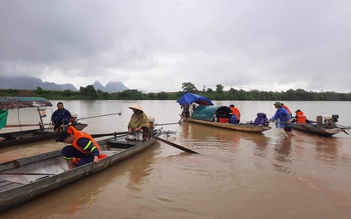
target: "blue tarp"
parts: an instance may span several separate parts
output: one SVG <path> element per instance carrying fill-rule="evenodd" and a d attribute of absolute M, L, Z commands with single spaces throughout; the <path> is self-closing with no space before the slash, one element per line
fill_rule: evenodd
<path fill-rule="evenodd" d="M 215 105 L 207 98 L 196 94 L 190 93 L 186 93 L 178 100 L 176 101 L 181 105 L 191 104 L 195 102 L 196 103 L 200 105 Z"/>

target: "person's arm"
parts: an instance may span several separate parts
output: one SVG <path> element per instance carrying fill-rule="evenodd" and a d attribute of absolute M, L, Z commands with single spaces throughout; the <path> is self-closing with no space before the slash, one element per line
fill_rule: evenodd
<path fill-rule="evenodd" d="M 64 110 L 63 119 L 63 123 L 65 124 L 69 123 L 69 121 L 71 117 L 71 113 L 66 109 Z"/>
<path fill-rule="evenodd" d="M 271 121 L 275 121 L 276 119 L 276 113 L 268 120 Z"/>

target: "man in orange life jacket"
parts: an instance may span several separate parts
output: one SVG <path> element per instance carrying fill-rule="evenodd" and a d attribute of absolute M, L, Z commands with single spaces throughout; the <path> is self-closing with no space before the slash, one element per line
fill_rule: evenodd
<path fill-rule="evenodd" d="M 71 145 L 67 145 L 62 149 L 61 153 L 63 157 L 66 161 L 68 166 L 68 170 L 72 170 L 75 166 L 80 166 L 91 162 L 98 163 L 99 161 L 99 154 L 100 148 L 98 144 L 92 137 L 92 136 L 85 132 L 79 131 L 72 126 L 69 126 L 67 130 L 61 133 L 56 141 L 67 143 L 71 143 Z M 73 158 L 79 158 L 78 165 L 74 165 Z"/>
<path fill-rule="evenodd" d="M 237 124 L 241 123 L 240 122 L 240 118 L 241 114 L 238 108 L 236 107 L 232 104 L 229 106 L 231 111 L 229 112 L 230 116 L 230 118 L 233 114 L 235 115 L 237 120 Z"/>

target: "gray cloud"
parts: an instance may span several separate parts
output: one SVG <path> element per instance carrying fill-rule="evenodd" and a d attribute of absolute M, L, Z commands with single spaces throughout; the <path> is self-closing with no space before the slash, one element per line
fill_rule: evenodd
<path fill-rule="evenodd" d="M 351 2 L 347 0 L 330 0 L 292 1 L 276 0 L 258 1 L 254 0 L 242 1 L 197 1 L 163 0 L 143 1 L 139 0 L 125 1 L 98 1 L 86 0 L 64 1 L 16 1 L 4 0 L 0 9 L 0 75 L 30 75 L 39 77 L 46 81 L 61 83 L 72 83 L 77 87 L 92 84 L 96 79 L 104 84 L 110 81 L 120 81 L 130 88 L 151 91 L 180 91 L 182 82 L 192 82 L 201 90 L 203 86 L 215 88 L 218 83 L 226 87 L 265 90 L 286 90 L 290 89 L 327 90 L 350 93 L 351 47 Z"/>

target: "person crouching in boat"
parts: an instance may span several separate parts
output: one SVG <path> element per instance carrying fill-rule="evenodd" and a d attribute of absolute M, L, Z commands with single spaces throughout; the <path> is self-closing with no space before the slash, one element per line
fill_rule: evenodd
<path fill-rule="evenodd" d="M 279 128 L 283 128 L 286 134 L 290 137 L 294 136 L 292 132 L 292 126 L 290 121 L 291 119 L 291 114 L 284 108 L 283 108 L 281 103 L 279 102 L 275 102 L 274 105 L 276 109 L 276 111 L 274 115 L 268 120 L 271 121 L 277 121 L 276 123 L 276 127 Z"/>
<path fill-rule="evenodd" d="M 100 159 L 99 157 L 100 149 L 99 145 L 93 138 L 90 134 L 80 131 L 79 131 L 72 126 L 69 126 L 67 130 L 60 133 L 59 137 L 56 141 L 72 144 L 66 146 L 62 149 L 61 153 L 63 157 L 66 161 L 68 166 L 68 170 L 70 170 L 77 166 L 77 167 L 91 162 L 98 163 Z M 77 162 L 75 165 L 75 160 Z"/>
<path fill-rule="evenodd" d="M 128 127 L 128 133 L 127 140 L 140 140 L 139 135 L 140 137 L 140 131 L 141 129 L 143 133 L 144 132 L 143 136 L 143 140 L 147 140 L 148 139 L 148 135 L 146 134 L 145 133 L 149 133 L 149 131 L 150 123 L 149 123 L 147 115 L 144 113 L 140 105 L 139 104 L 135 104 L 129 107 L 129 108 L 133 110 L 133 113 L 129 122 Z"/>

